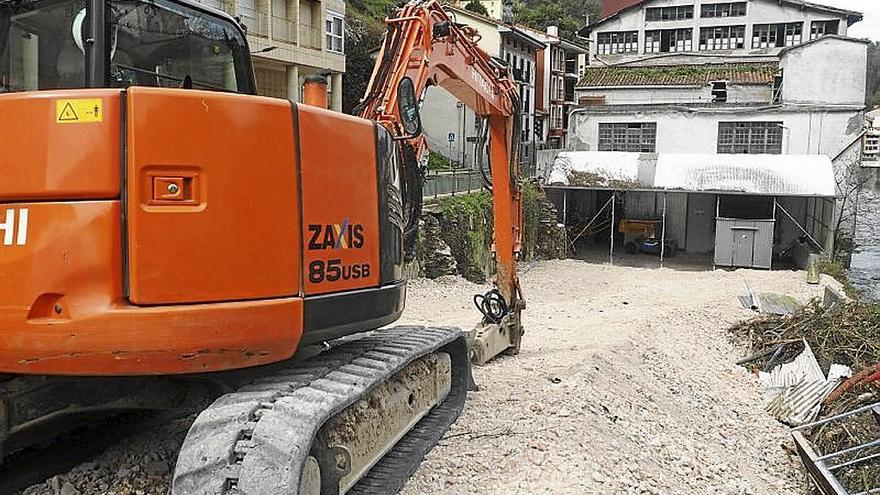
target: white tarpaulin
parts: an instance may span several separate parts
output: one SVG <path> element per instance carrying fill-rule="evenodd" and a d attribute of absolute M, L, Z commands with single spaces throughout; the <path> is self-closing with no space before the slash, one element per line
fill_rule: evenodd
<path fill-rule="evenodd" d="M 557 155 L 550 173 L 549 184 L 568 184 L 570 177 L 574 178 L 573 172 L 587 175 L 594 180 L 597 187 L 607 187 L 616 182 L 630 182 L 635 183 L 638 179 L 640 153 L 610 152 L 562 152 Z"/>
<path fill-rule="evenodd" d="M 831 159 L 826 155 L 803 155 L 691 154 L 661 153 L 658 158 L 654 186 L 660 189 L 679 189 L 702 192 L 738 192 L 764 195 L 833 197 L 836 193 L 836 186 Z"/>
<path fill-rule="evenodd" d="M 549 185 L 592 188 L 635 189 L 699 192 L 734 193 L 781 196 L 835 197 L 836 189 L 832 161 L 827 155 L 768 155 L 591 152 L 562 152 L 557 157 L 547 179 Z"/>

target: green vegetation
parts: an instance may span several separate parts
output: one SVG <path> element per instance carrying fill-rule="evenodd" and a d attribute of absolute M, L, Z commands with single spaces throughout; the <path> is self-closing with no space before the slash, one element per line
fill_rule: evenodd
<path fill-rule="evenodd" d="M 488 11 L 484 5 L 480 1 L 476 0 L 472 0 L 465 5 L 465 9 L 475 13 L 480 14 L 484 16 L 488 16 L 489 15 Z"/>
<path fill-rule="evenodd" d="M 393 10 L 396 4 L 395 0 L 351 0 L 346 3 L 346 25 L 345 36 L 346 58 L 346 72 L 343 77 L 343 111 L 351 114 L 364 94 L 373 70 L 374 61 L 371 55 L 371 51 L 380 47 L 385 30 L 384 20 Z"/>
<path fill-rule="evenodd" d="M 694 65 L 690 66 L 652 67 L 613 67 L 601 68 L 602 72 L 611 76 L 625 75 L 632 76 L 639 76 L 648 78 L 665 76 L 666 77 L 688 77 L 697 76 L 702 77 L 721 72 L 725 73 L 751 73 L 757 71 L 753 65 L 743 65 L 733 64 L 721 67 L 715 66 L 704 66 Z M 771 77 L 777 70 L 774 64 L 767 64 L 761 70 Z"/>
<path fill-rule="evenodd" d="M 449 161 L 446 157 L 438 153 L 433 151 L 429 151 L 428 166 L 429 171 L 437 171 L 450 170 Z"/>
<path fill-rule="evenodd" d="M 442 229 L 442 238 L 449 246 L 458 265 L 459 273 L 469 280 L 477 282 L 485 281 L 494 271 L 494 260 L 491 251 L 493 224 L 492 195 L 485 191 L 442 198 L 439 203 L 439 216 Z M 523 260 L 534 260 L 537 255 L 540 231 L 541 205 L 547 199 L 537 186 L 527 182 L 523 187 Z"/>
<path fill-rule="evenodd" d="M 494 265 L 491 250 L 493 224 L 492 209 L 492 196 L 487 192 L 481 192 L 452 196 L 439 200 L 440 212 L 441 236 L 450 248 L 461 275 L 474 282 L 483 282 L 494 272 Z"/>
<path fill-rule="evenodd" d="M 847 276 L 845 267 L 842 261 L 838 260 L 822 260 L 819 265 L 820 272 L 830 276 L 839 282 L 847 296 L 857 301 L 861 297 L 858 291 L 853 285 Z"/>
<path fill-rule="evenodd" d="M 560 36 L 570 40 L 576 40 L 577 33 L 585 24 L 588 16 L 591 22 L 599 19 L 601 8 L 598 0 L 512 0 L 511 4 L 513 8 L 515 22 L 543 32 L 547 26 L 554 25 L 559 27 Z"/>

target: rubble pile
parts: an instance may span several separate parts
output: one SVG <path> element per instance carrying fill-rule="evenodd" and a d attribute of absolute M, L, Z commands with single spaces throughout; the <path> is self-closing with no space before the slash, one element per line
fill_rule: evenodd
<path fill-rule="evenodd" d="M 730 330 L 734 340 L 749 342 L 754 358 L 745 363 L 750 369 L 767 371 L 772 366 L 790 361 L 807 347 L 812 348 L 823 371 L 827 373 L 836 362 L 852 367 L 853 379 L 842 382 L 821 404 L 818 420 L 831 418 L 880 401 L 877 382 L 858 379 L 873 374 L 880 359 L 880 305 L 863 301 L 846 301 L 827 308 L 815 302 L 790 316 L 760 318 L 736 325 Z M 822 454 L 836 452 L 880 439 L 880 425 L 869 413 L 807 429 L 806 437 Z M 837 479 L 853 493 L 880 486 L 880 466 L 874 462 L 834 471 Z M 872 452 L 866 451 L 858 455 L 866 455 Z"/>

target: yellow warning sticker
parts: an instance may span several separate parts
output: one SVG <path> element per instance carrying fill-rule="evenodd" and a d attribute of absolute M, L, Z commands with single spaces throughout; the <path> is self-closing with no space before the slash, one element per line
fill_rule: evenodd
<path fill-rule="evenodd" d="M 88 99 L 68 99 L 56 101 L 56 123 L 82 123 L 103 122 L 103 100 L 100 98 L 90 98 Z"/>

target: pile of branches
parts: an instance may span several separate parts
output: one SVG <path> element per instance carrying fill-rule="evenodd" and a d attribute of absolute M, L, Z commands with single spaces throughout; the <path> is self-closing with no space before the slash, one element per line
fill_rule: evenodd
<path fill-rule="evenodd" d="M 763 368 L 781 344 L 784 354 L 776 356 L 776 364 L 783 363 L 803 350 L 802 341 L 807 340 L 825 373 L 832 363 L 849 365 L 855 373 L 880 362 L 880 305 L 861 301 L 842 302 L 829 309 L 814 301 L 796 313 L 786 317 L 763 317 L 741 323 L 730 330 L 733 338 L 740 343 L 745 342 L 754 354 L 769 352 L 767 356 L 754 361 L 754 366 Z"/>
<path fill-rule="evenodd" d="M 744 364 L 750 368 L 768 371 L 772 367 L 789 361 L 803 351 L 803 340 L 809 344 L 825 374 L 832 363 L 845 364 L 852 368 L 854 375 L 870 373 L 880 361 L 880 304 L 861 301 L 841 302 L 829 309 L 815 302 L 789 317 L 763 317 L 744 322 L 731 329 L 731 337 L 738 342 L 748 344 L 754 356 L 761 356 Z M 834 452 L 880 439 L 880 426 L 871 414 L 861 414 L 843 421 L 829 423 L 804 433 L 820 453 Z M 819 419 L 829 418 L 880 401 L 879 382 L 859 384 L 841 394 L 835 394 L 823 406 Z M 842 469 L 835 473 L 840 482 L 853 493 L 880 487 L 880 463 L 870 463 L 855 467 Z M 880 452 L 879 448 L 858 453 L 862 456 Z M 836 462 L 850 459 L 846 456 Z"/>

